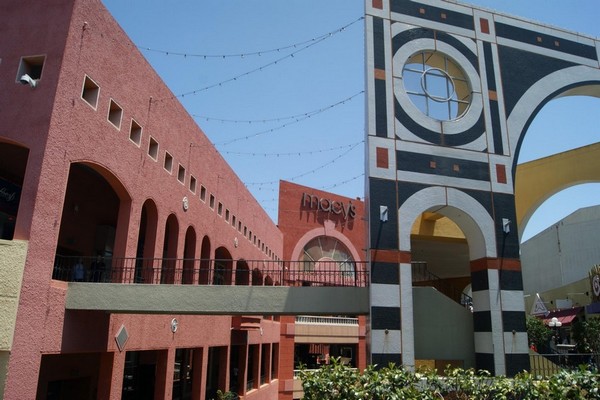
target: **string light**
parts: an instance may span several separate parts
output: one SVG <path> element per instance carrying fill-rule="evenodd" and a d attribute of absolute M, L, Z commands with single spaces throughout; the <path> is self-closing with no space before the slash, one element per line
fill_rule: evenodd
<path fill-rule="evenodd" d="M 365 91 L 362 91 L 354 95 L 353 95 L 346 99 L 334 104 L 319 110 L 312 114 L 306 114 L 305 116 L 298 118 L 294 121 L 290 122 L 277 126 L 273 128 L 267 129 L 248 135 L 221 142 L 215 142 L 214 145 L 217 146 L 223 146 L 227 145 L 243 140 L 245 140 L 273 132 L 295 124 L 312 117 L 313 116 L 329 110 L 339 105 L 344 104 L 348 101 L 351 100 Z"/>
<path fill-rule="evenodd" d="M 327 190 L 336 187 L 341 186 L 345 184 L 353 181 L 362 177 L 364 177 L 364 173 L 362 173 L 358 175 L 343 181 L 327 186 L 315 187 L 315 189 L 322 190 Z M 280 199 L 277 197 L 271 197 L 273 198 L 262 199 L 258 202 L 263 203 L 277 202 Z M 297 212 L 297 209 L 291 209 L 287 210 L 282 210 L 285 211 L 290 211 Z M 272 189 L 272 191 L 276 191 L 276 189 Z M 362 195 L 360 198 L 362 199 Z M 266 207 L 262 207 L 265 208 L 266 210 Z"/>
<path fill-rule="evenodd" d="M 321 42 L 326 39 L 321 39 L 305 46 L 294 52 L 273 61 L 251 70 L 240 74 L 228 79 L 204 87 L 199 89 L 177 95 L 171 96 L 165 100 L 170 100 L 176 98 L 182 98 L 186 96 L 196 95 L 200 93 L 216 87 L 220 87 L 224 84 L 230 83 L 238 79 L 263 70 L 276 64 L 286 59 L 294 57 L 293 55 L 305 50 Z M 157 101 L 162 101 L 166 99 L 157 100 Z"/>
<path fill-rule="evenodd" d="M 352 146 L 350 149 L 344 152 L 335 158 L 322 165 L 311 170 L 295 176 L 287 180 L 293 181 L 297 179 L 316 172 L 336 162 L 343 157 L 349 153 L 360 144 L 364 142 L 362 141 Z M 277 181 L 257 182 L 246 182 L 245 185 L 248 186 L 255 186 L 253 185 L 259 186 L 259 191 L 261 186 L 273 184 L 279 182 L 278 179 Z"/>
<path fill-rule="evenodd" d="M 259 123 L 278 122 L 287 120 L 300 118 L 306 116 L 313 116 L 345 103 L 346 102 L 351 100 L 355 97 L 360 95 L 364 93 L 364 90 L 363 90 L 345 99 L 319 109 L 293 115 L 289 116 L 265 119 L 242 120 L 230 119 L 224 119 L 205 116 L 195 114 L 191 114 L 193 117 L 205 120 L 206 121 L 215 121 L 225 123 L 240 123 L 246 124 Z"/>
<path fill-rule="evenodd" d="M 235 58 L 243 58 L 255 56 L 261 56 L 266 54 L 275 53 L 295 48 L 326 39 L 331 37 L 343 31 L 358 22 L 365 18 L 361 16 L 356 20 L 337 29 L 311 39 L 277 48 L 244 53 L 230 54 L 198 54 L 181 52 L 177 52 L 146 47 L 136 46 L 141 50 L 159 53 L 169 56 L 177 56 L 185 58 L 200 58 L 205 59 L 214 58 L 218 59 Z"/>
<path fill-rule="evenodd" d="M 364 141 L 359 142 L 346 145 L 317 150 L 313 150 L 302 152 L 275 153 L 268 153 L 246 152 L 220 151 L 224 154 L 246 156 L 255 156 L 272 157 L 295 156 L 301 156 L 327 152 L 332 151 L 338 150 L 354 146 L 363 142 Z"/>
<path fill-rule="evenodd" d="M 268 63 L 230 78 L 224 80 L 204 87 L 199 89 L 168 97 L 163 99 L 153 100 L 153 102 L 160 102 L 177 98 L 182 98 L 186 96 L 192 96 L 216 87 L 221 87 L 222 85 L 236 81 L 240 78 L 245 77 L 251 74 L 262 71 L 267 68 L 275 65 L 284 60 L 295 57 L 293 56 L 331 37 L 331 35 L 326 36 L 323 36 L 291 53 Z M 340 33 L 346 29 L 339 29 Z"/>

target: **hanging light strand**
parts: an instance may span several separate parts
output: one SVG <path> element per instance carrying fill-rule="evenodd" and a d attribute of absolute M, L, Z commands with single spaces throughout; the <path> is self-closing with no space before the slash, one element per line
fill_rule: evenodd
<path fill-rule="evenodd" d="M 355 94 L 337 103 L 311 113 L 304 114 L 303 116 L 297 118 L 293 121 L 285 123 L 281 125 L 271 128 L 267 129 L 251 134 L 236 138 L 221 142 L 215 142 L 214 145 L 217 146 L 224 146 L 243 140 L 247 140 L 255 137 L 274 132 L 289 126 L 300 122 L 312 117 L 313 116 L 329 110 L 339 105 L 344 104 L 359 95 L 365 92 L 363 91 Z"/>
<path fill-rule="evenodd" d="M 272 157 L 299 156 L 310 155 L 343 149 L 348 148 L 354 146 L 363 142 L 364 141 L 359 142 L 341 146 L 334 147 L 323 149 L 300 152 L 274 153 L 268 153 L 246 152 L 221 151 L 222 154 L 236 155 L 243 156 L 253 156 Z"/>
<path fill-rule="evenodd" d="M 295 119 L 301 118 L 307 116 L 312 116 L 323 112 L 335 107 L 342 105 L 365 92 L 363 90 L 349 97 L 337 102 L 321 108 L 314 110 L 289 116 L 265 119 L 242 120 L 228 119 L 223 119 L 199 115 L 195 114 L 190 114 L 194 117 L 207 121 L 215 121 L 225 123 L 240 123 L 246 124 L 259 123 L 278 122 Z"/>
<path fill-rule="evenodd" d="M 330 36 L 325 36 L 311 42 L 295 51 L 261 66 L 216 83 L 198 89 L 161 99 L 156 100 L 152 100 L 152 102 L 160 102 L 177 98 L 183 98 L 186 96 L 196 95 L 213 88 L 236 81 L 239 79 L 260 71 L 275 65 L 282 61 L 290 58 L 294 58 L 295 55 L 326 40 Z"/>
<path fill-rule="evenodd" d="M 229 54 L 202 54 L 172 51 L 139 46 L 135 46 L 140 50 L 158 53 L 169 56 L 176 56 L 186 58 L 218 59 L 235 58 L 242 58 L 256 56 L 260 56 L 272 53 L 276 53 L 288 50 L 293 49 L 327 39 L 339 33 L 344 31 L 351 26 L 364 19 L 364 17 L 360 17 L 354 21 L 334 30 L 311 39 L 284 46 L 282 47 L 264 50 L 243 53 Z"/>
<path fill-rule="evenodd" d="M 286 179 L 290 181 L 294 181 L 299 178 L 303 177 L 321 170 L 330 165 L 333 164 L 345 156 L 349 153 L 355 148 L 365 141 L 361 141 L 352 146 L 351 148 L 329 161 L 311 170 L 295 176 L 288 179 Z M 245 185 L 248 186 L 259 186 L 271 185 L 280 181 L 276 180 L 275 181 L 257 182 L 246 182 Z"/>

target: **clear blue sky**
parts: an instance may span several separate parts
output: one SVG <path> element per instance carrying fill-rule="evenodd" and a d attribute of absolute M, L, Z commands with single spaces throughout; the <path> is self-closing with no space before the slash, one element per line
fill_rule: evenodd
<path fill-rule="evenodd" d="M 278 180 L 283 179 L 353 197 L 364 197 L 364 74 L 364 37 L 363 0 L 245 0 L 181 0 L 176 2 L 161 0 L 103 0 L 109 10 L 175 94 L 190 93 L 179 99 L 275 222 L 277 218 Z M 527 161 L 595 142 L 600 139 L 600 100 L 592 98 L 568 98 L 554 101 L 544 108 L 528 131 L 519 162 Z M 600 3 L 596 0 L 473 0 L 473 4 L 599 37 Z M 589 184 L 564 191 L 540 207 L 526 228 L 524 238 L 529 237 L 582 206 L 600 204 L 600 184 Z"/>

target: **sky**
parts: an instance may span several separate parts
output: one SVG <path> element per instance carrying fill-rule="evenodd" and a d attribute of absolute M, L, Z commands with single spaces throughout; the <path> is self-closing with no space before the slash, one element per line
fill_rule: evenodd
<path fill-rule="evenodd" d="M 364 0 L 178 0 L 103 0 L 104 4 L 213 143 L 273 220 L 277 223 L 279 180 L 285 180 L 355 198 L 364 198 L 364 132 L 365 128 L 364 61 Z M 585 97 L 571 97 L 552 101 L 541 110 L 528 131 L 519 158 L 520 163 L 600 141 L 600 99 Z M 474 0 L 468 3 L 600 38 L 600 3 L 596 0 Z M 600 184 L 587 184 L 568 189 L 551 198 L 538 209 L 527 225 L 522 240 L 527 239 L 581 207 L 600 204 Z"/>

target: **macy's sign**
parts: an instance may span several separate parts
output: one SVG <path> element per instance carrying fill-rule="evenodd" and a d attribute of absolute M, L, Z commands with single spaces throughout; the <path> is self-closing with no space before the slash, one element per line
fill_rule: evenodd
<path fill-rule="evenodd" d="M 315 195 L 311 195 L 307 193 L 303 193 L 302 200 L 302 206 L 314 210 L 332 213 L 336 215 L 342 215 L 345 221 L 349 218 L 354 219 L 356 214 L 356 208 L 350 200 L 346 205 L 344 202 L 332 200 L 325 198 L 320 198 Z"/>

